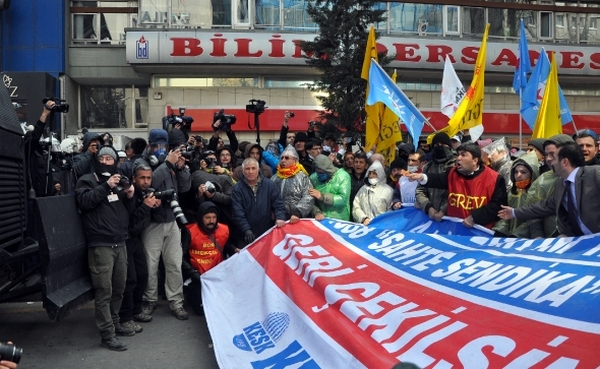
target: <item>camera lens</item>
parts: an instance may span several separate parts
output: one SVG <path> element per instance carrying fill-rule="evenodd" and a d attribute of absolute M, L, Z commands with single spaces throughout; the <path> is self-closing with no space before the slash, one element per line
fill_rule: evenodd
<path fill-rule="evenodd" d="M 4 360 L 13 362 L 18 364 L 21 358 L 23 351 L 23 349 L 12 344 L 0 343 L 0 360 Z"/>

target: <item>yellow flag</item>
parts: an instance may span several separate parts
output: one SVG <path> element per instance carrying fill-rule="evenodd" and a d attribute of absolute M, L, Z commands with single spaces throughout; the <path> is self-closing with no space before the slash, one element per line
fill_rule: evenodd
<path fill-rule="evenodd" d="M 399 127 L 399 118 L 388 108 L 384 106 L 383 118 L 381 122 L 376 152 L 380 153 L 385 156 L 388 167 L 395 159 L 396 149 L 396 143 L 403 140 Z M 395 84 L 397 77 L 396 71 L 395 70 L 391 78 Z"/>
<path fill-rule="evenodd" d="M 380 124 L 383 118 L 385 107 L 383 103 L 379 102 L 370 106 L 365 104 L 366 119 L 365 126 L 365 140 L 364 147 L 369 151 L 375 144 L 377 146 L 380 129 Z M 372 57 L 376 61 L 378 61 L 378 56 L 376 46 L 376 37 L 374 27 L 371 26 L 367 42 L 361 75 L 362 78 L 368 81 L 369 77 L 369 71 Z M 366 96 L 368 96 L 369 90 L 368 84 L 367 83 Z"/>
<path fill-rule="evenodd" d="M 460 131 L 468 129 L 476 126 L 482 124 L 482 117 L 484 101 L 484 75 L 486 63 L 487 40 L 490 24 L 487 24 L 483 37 L 482 43 L 477 56 L 473 78 L 470 86 L 464 98 L 452 118 L 449 120 L 448 125 L 444 131 L 451 137 L 455 135 Z"/>
<path fill-rule="evenodd" d="M 556 60 L 554 53 L 551 53 L 551 67 L 543 97 L 536 120 L 531 138 L 548 138 L 554 135 L 563 133 L 562 128 L 562 124 L 560 108 L 560 104 L 558 86 L 558 80 Z"/>

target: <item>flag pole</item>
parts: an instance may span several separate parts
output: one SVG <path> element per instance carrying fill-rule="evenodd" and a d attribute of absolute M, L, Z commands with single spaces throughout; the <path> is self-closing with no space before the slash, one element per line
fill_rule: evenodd
<path fill-rule="evenodd" d="M 578 130 L 575 124 L 575 122 L 576 121 L 572 120 L 572 124 L 575 130 L 575 132 L 576 134 Z"/>
<path fill-rule="evenodd" d="M 522 121 L 523 121 L 521 113 L 522 103 L 522 95 L 523 89 L 521 88 L 519 88 L 519 135 L 519 149 L 523 149 L 523 137 Z"/>

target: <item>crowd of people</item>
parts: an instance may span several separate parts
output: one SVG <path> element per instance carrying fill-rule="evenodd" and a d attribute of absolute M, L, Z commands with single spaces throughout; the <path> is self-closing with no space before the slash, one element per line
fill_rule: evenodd
<path fill-rule="evenodd" d="M 291 132 L 287 126 L 292 114 L 286 112 L 278 140 L 272 140 L 266 146 L 238 141 L 233 130 L 221 131 L 219 120 L 213 124 L 214 133 L 208 141 L 178 125 L 170 131 L 151 129 L 147 139 L 135 138 L 126 147 L 124 161 L 113 147 L 110 135 L 86 132 L 82 152 L 74 157 L 72 169 L 76 180 L 75 193 L 81 213 L 88 247 L 89 267 L 95 292 L 96 324 L 102 336 L 102 344 L 112 350 L 122 351 L 128 349 L 116 336 L 131 336 L 144 330 L 140 324 L 150 322 L 162 288 L 174 317 L 183 320 L 188 319 L 183 300 L 198 314 L 202 314 L 200 275 L 244 248 L 271 228 L 294 224 L 304 217 L 319 221 L 327 217 L 368 225 L 380 214 L 408 207 L 420 208 L 431 220 L 439 222 L 446 216 L 460 217 L 466 227 L 483 226 L 493 231 L 495 236 L 527 238 L 577 236 L 600 232 L 600 212 L 584 211 L 595 202 L 594 192 L 600 189 L 597 136 L 589 130 L 578 131 L 574 136 L 562 134 L 545 139 L 530 140 L 526 150 L 510 149 L 504 139 L 471 141 L 469 135 L 451 137 L 442 132 L 435 134 L 431 143 L 421 139 L 418 144 L 400 143 L 394 160 L 390 162 L 379 153 L 361 147 L 353 152 L 350 143 L 336 141 L 330 134 L 320 138 L 312 124 L 303 132 Z M 160 260 L 164 266 L 164 280 L 158 276 Z M 227 135 L 228 145 L 221 137 Z"/>

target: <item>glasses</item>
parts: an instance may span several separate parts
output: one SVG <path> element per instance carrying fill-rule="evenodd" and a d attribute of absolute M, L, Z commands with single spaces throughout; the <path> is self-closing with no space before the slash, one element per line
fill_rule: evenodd
<path fill-rule="evenodd" d="M 220 156 L 229 157 L 231 157 L 231 154 L 227 152 L 224 152 L 220 154 Z"/>
<path fill-rule="evenodd" d="M 295 159 L 294 157 L 288 156 L 281 156 L 281 159 L 290 160 Z"/>
<path fill-rule="evenodd" d="M 587 137 L 591 136 L 594 140 L 594 141 L 598 140 L 598 138 L 597 134 L 593 131 L 589 129 L 583 129 L 578 131 L 574 134 L 573 139 L 579 139 L 577 138 Z"/>

